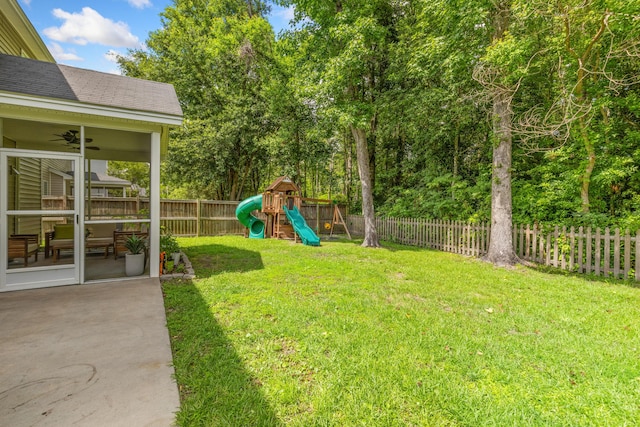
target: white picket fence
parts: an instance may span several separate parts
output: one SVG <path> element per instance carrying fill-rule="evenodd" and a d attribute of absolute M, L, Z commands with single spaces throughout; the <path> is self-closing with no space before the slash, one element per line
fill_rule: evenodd
<path fill-rule="evenodd" d="M 516 253 L 523 260 L 574 272 L 621 279 L 634 279 L 640 282 L 640 230 L 633 234 L 627 231 L 604 229 L 555 227 L 548 229 L 527 225 L 515 225 L 513 231 L 513 242 Z M 462 222 L 404 218 L 376 218 L 376 227 L 379 237 L 383 240 L 471 256 L 480 257 L 486 254 L 489 245 L 490 225 L 486 223 L 472 224 Z M 364 235 L 364 218 L 358 215 L 348 215 L 347 222 L 352 235 Z"/>

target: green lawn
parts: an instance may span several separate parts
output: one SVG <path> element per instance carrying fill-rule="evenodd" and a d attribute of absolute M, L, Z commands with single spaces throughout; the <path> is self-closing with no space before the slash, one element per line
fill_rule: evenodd
<path fill-rule="evenodd" d="M 309 247 L 286 241 L 218 237 L 179 240 L 195 267 L 198 279 L 192 282 L 169 282 L 164 285 L 167 314 L 182 405 L 177 417 L 180 426 L 528 426 L 605 426 L 640 425 L 640 288 L 548 274 L 521 268 L 506 270 L 456 255 L 389 244 L 382 249 L 365 249 L 350 241 L 323 242 L 321 247 Z"/>

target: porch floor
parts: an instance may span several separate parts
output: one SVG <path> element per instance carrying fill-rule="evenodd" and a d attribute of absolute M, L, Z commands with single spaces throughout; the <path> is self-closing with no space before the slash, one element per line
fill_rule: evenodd
<path fill-rule="evenodd" d="M 0 341 L 2 345 L 2 362 L 0 366 L 0 417 L 2 424 L 15 426 L 28 425 L 67 426 L 73 425 L 104 426 L 171 426 L 175 419 L 174 413 L 179 407 L 179 396 L 173 376 L 172 358 L 159 279 L 139 279 L 126 281 L 2 293 L 0 297 Z"/>
<path fill-rule="evenodd" d="M 116 260 L 110 250 L 108 257 L 104 258 L 104 250 L 91 249 L 86 252 L 85 257 L 85 281 L 105 280 L 112 279 L 125 278 L 125 256 L 119 256 Z M 29 259 L 28 267 L 39 267 L 61 265 L 67 265 L 73 263 L 73 256 L 71 251 L 61 251 L 60 258 L 54 262 L 53 257 L 45 258 L 44 253 L 39 253 L 37 262 L 33 256 Z M 23 259 L 10 260 L 8 267 L 11 269 L 23 268 Z M 144 276 L 149 276 L 149 261 L 147 260 Z"/>

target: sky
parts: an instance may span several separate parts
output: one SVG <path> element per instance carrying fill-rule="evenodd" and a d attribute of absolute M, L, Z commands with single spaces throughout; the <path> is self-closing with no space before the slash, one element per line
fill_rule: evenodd
<path fill-rule="evenodd" d="M 88 69 L 119 74 L 119 70 L 115 59 L 117 53 L 123 55 L 131 48 L 145 49 L 144 44 L 150 32 L 159 28 L 161 23 L 159 14 L 168 6 L 173 4 L 173 0 L 19 0 L 19 4 L 58 63 Z M 272 5 L 272 12 L 268 18 L 277 34 L 281 29 L 286 28 L 293 17 L 293 10 Z"/>

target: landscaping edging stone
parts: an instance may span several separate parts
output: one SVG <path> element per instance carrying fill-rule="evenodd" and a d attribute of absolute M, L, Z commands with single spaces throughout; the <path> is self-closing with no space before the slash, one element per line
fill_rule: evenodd
<path fill-rule="evenodd" d="M 184 252 L 180 252 L 181 255 L 181 259 L 185 266 L 185 272 L 181 273 L 162 274 L 160 277 L 161 281 L 173 280 L 174 279 L 181 279 L 190 280 L 196 278 L 192 265 L 190 261 Z"/>

